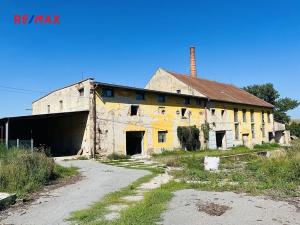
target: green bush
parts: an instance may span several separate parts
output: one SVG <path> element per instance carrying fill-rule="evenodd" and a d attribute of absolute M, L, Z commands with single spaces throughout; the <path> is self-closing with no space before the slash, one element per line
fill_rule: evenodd
<path fill-rule="evenodd" d="M 0 191 L 9 192 L 15 192 L 19 195 L 23 195 L 30 192 L 36 190 L 47 183 L 51 177 L 53 173 L 55 163 L 54 163 L 53 159 L 47 157 L 44 153 L 38 152 L 31 152 L 27 150 L 13 149 L 7 149 L 0 145 Z"/>
<path fill-rule="evenodd" d="M 254 145 L 254 147 L 252 148 L 259 150 L 268 150 L 280 147 L 281 146 L 277 143 L 265 143 L 261 144 L 260 145 L 258 144 Z"/>
<path fill-rule="evenodd" d="M 177 128 L 177 135 L 181 145 L 183 149 L 185 149 L 189 151 L 194 150 L 199 150 L 200 148 L 200 143 L 199 136 L 200 132 L 198 128 L 195 127 L 197 126 L 181 126 Z"/>
<path fill-rule="evenodd" d="M 111 154 L 110 154 L 106 157 L 110 160 L 119 160 L 130 159 L 130 156 L 128 155 L 113 153 Z"/>

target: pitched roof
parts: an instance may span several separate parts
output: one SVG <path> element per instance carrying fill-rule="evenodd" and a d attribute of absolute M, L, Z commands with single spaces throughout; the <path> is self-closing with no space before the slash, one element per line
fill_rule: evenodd
<path fill-rule="evenodd" d="M 229 102 L 241 104 L 245 104 L 272 108 L 275 107 L 271 104 L 241 89 L 234 86 L 234 85 L 217 82 L 204 79 L 197 78 L 193 78 L 187 75 L 180 74 L 172 72 L 166 71 L 182 82 L 190 86 L 210 99 L 213 100 Z"/>

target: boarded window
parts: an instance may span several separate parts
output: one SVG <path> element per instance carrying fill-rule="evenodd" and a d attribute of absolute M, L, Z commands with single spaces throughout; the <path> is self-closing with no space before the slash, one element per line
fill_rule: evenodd
<path fill-rule="evenodd" d="M 167 131 L 158 131 L 158 141 L 159 143 L 163 143 L 166 142 L 166 137 Z"/>
<path fill-rule="evenodd" d="M 131 105 L 130 111 L 130 115 L 133 116 L 134 116 L 138 114 L 139 106 L 137 105 Z"/>
<path fill-rule="evenodd" d="M 137 92 L 136 95 L 136 100 L 145 100 L 145 93 L 141 92 Z"/>
<path fill-rule="evenodd" d="M 166 101 L 165 95 L 158 95 L 157 100 L 158 102 L 163 103 Z"/>
<path fill-rule="evenodd" d="M 103 88 L 102 91 L 102 97 L 114 97 L 114 93 L 113 89 L 109 88 Z"/>

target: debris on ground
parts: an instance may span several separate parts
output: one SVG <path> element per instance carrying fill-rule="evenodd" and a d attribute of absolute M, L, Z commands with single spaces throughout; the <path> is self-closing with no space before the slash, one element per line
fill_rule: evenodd
<path fill-rule="evenodd" d="M 231 209 L 231 207 L 225 205 L 217 204 L 209 202 L 203 202 L 205 203 L 200 203 L 196 206 L 198 206 L 198 211 L 207 213 L 208 214 L 212 216 L 219 216 L 223 215 L 226 211 Z"/>

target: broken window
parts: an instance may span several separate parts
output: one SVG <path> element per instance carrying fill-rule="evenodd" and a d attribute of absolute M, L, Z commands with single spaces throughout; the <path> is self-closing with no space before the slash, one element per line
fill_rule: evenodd
<path fill-rule="evenodd" d="M 166 101 L 165 96 L 166 95 L 158 95 L 157 99 L 158 101 L 158 102 L 162 103 Z"/>
<path fill-rule="evenodd" d="M 80 97 L 84 96 L 84 88 L 82 88 L 78 90 L 79 94 Z"/>
<path fill-rule="evenodd" d="M 60 111 L 63 111 L 63 101 L 61 99 L 59 102 L 60 107 Z"/>
<path fill-rule="evenodd" d="M 159 143 L 163 143 L 166 142 L 166 137 L 167 131 L 158 131 L 158 141 Z"/>
<path fill-rule="evenodd" d="M 137 105 L 131 105 L 130 111 L 130 115 L 133 116 L 134 116 L 138 114 L 139 106 Z"/>
<path fill-rule="evenodd" d="M 246 122 L 246 109 L 243 109 L 243 122 Z"/>
<path fill-rule="evenodd" d="M 145 93 L 141 92 L 137 92 L 136 95 L 136 100 L 145 100 Z"/>
<path fill-rule="evenodd" d="M 255 127 L 253 122 L 251 125 L 251 130 L 252 138 L 255 138 Z"/>
<path fill-rule="evenodd" d="M 113 89 L 109 88 L 103 88 L 102 91 L 102 97 L 114 97 L 114 94 Z"/>
<path fill-rule="evenodd" d="M 181 90 L 179 89 L 175 91 L 178 93 L 176 94 L 181 94 Z"/>
<path fill-rule="evenodd" d="M 185 118 L 186 110 L 188 109 L 184 108 L 181 108 L 181 117 L 184 118 Z"/>
<path fill-rule="evenodd" d="M 190 103 L 190 98 L 184 98 L 184 103 L 185 105 L 189 105 Z"/>

